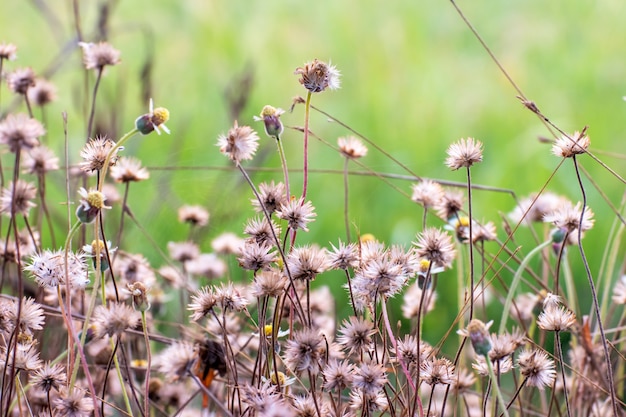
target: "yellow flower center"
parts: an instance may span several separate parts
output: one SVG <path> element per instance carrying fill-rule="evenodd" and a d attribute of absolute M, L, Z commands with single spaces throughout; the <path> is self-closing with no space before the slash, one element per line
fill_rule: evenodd
<path fill-rule="evenodd" d="M 277 109 L 272 106 L 268 105 L 267 105 L 265 106 L 264 106 L 261 113 L 261 117 L 266 118 L 264 117 L 276 116 L 277 110 Z"/>
<path fill-rule="evenodd" d="M 170 114 L 169 110 L 165 108 L 161 107 L 154 109 L 152 119 L 152 123 L 157 127 L 165 123 L 169 120 Z"/>
<path fill-rule="evenodd" d="M 284 385 L 286 381 L 286 379 L 284 373 L 279 371 L 279 372 L 276 373 L 274 372 L 271 373 L 271 381 L 274 385 L 278 385 L 277 379 L 276 377 L 278 374 L 278 380 L 280 384 L 280 385 Z"/>
<path fill-rule="evenodd" d="M 361 243 L 373 242 L 377 240 L 376 239 L 374 235 L 370 233 L 366 233 L 366 234 L 361 235 L 360 239 Z"/>
<path fill-rule="evenodd" d="M 420 271 L 427 272 L 430 266 L 430 261 L 425 259 L 423 259 L 419 261 L 419 265 Z"/>
<path fill-rule="evenodd" d="M 105 248 L 105 245 L 103 241 L 99 240 L 93 240 L 91 244 L 92 252 L 93 256 L 94 255 L 97 253 L 98 253 L 102 254 Z"/>
<path fill-rule="evenodd" d="M 461 227 L 465 227 L 469 226 L 469 217 L 465 216 L 461 216 L 459 219 L 459 226 Z"/>
<path fill-rule="evenodd" d="M 273 327 L 270 323 L 270 325 L 265 325 L 264 327 L 264 331 L 265 337 L 271 337 L 272 335 Z"/>
<path fill-rule="evenodd" d="M 105 206 L 105 198 L 104 194 L 98 191 L 90 191 L 87 196 L 86 199 L 87 203 L 92 207 L 98 209 L 103 209 Z"/>

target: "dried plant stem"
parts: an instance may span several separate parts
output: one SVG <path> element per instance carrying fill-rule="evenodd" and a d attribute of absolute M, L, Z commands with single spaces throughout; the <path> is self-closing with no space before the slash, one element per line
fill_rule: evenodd
<path fill-rule="evenodd" d="M 582 228 L 578 226 L 578 245 L 581 256 L 589 283 L 595 311 L 598 322 L 598 326 L 605 357 L 607 369 L 607 376 L 612 407 L 615 416 L 619 415 L 613 375 L 612 364 L 607 344 L 607 340 L 604 329 L 596 290 L 593 278 L 582 244 Z M 575 154 L 572 159 L 575 169 L 578 182 L 581 190 L 582 198 L 582 202 L 581 213 L 578 225 L 582 225 L 587 205 L 587 198 L 580 174 L 576 156 Z"/>
<path fill-rule="evenodd" d="M 283 146 L 279 136 L 276 136 L 276 141 L 279 154 L 281 162 L 281 165 L 283 173 L 284 181 L 287 197 L 290 198 L 290 187 L 288 171 L 287 163 L 284 152 Z"/>
<path fill-rule="evenodd" d="M 567 385 L 565 371 L 565 364 L 562 351 L 561 344 L 560 333 L 557 329 L 555 332 L 555 339 L 554 341 L 555 345 L 555 349 L 557 353 L 557 357 L 559 361 L 559 366 L 562 379 L 563 387 L 563 391 L 567 414 L 568 417 L 571 417 L 571 413 Z"/>
<path fill-rule="evenodd" d="M 349 219 L 349 191 L 348 172 L 348 168 L 349 158 L 346 157 L 344 163 L 344 173 L 343 177 L 344 181 L 344 223 L 346 231 L 346 236 L 347 242 L 351 242 Z"/>
<path fill-rule="evenodd" d="M 93 90 L 92 95 L 91 107 L 87 126 L 86 141 L 88 141 L 91 136 L 95 114 L 96 103 L 96 99 L 98 90 L 102 76 L 104 66 L 99 66 L 97 70 L 96 79 Z"/>
<path fill-rule="evenodd" d="M 145 386 L 144 401 L 144 416 L 146 417 L 150 416 L 150 400 L 149 396 L 150 392 L 150 376 L 152 360 L 152 357 L 147 323 L 146 312 L 142 310 L 141 313 L 142 326 L 146 348 L 147 361 L 144 382 Z"/>
<path fill-rule="evenodd" d="M 470 301 L 469 320 L 473 320 L 474 310 L 474 283 L 475 279 L 474 270 L 474 253 L 473 230 L 472 196 L 471 179 L 470 168 L 468 165 L 467 170 L 467 182 L 468 204 L 469 228 L 469 256 L 470 266 L 469 264 L 470 272 Z"/>
<path fill-rule="evenodd" d="M 305 105 L 305 114 L 303 148 L 304 155 L 303 164 L 303 188 L 301 196 L 303 203 L 307 193 L 308 183 L 308 154 L 309 132 L 309 127 L 310 111 L 311 105 L 310 105 L 312 93 L 308 90 Z"/>

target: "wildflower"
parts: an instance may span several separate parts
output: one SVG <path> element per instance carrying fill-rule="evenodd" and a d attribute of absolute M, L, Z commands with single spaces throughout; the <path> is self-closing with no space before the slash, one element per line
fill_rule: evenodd
<path fill-rule="evenodd" d="M 484 224 L 473 223 L 473 242 L 495 241 L 497 237 L 496 232 L 496 228 L 493 222 L 489 222 Z"/>
<path fill-rule="evenodd" d="M 347 245 L 340 241 L 337 248 L 331 244 L 333 250 L 328 253 L 328 263 L 329 261 L 328 269 L 340 269 L 345 270 L 356 267 L 358 264 L 358 259 L 357 246 L 353 243 L 347 244 Z"/>
<path fill-rule="evenodd" d="M 80 154 L 84 161 L 79 164 L 81 170 L 88 172 L 100 170 L 104 167 L 105 160 L 108 155 L 115 146 L 115 142 L 109 139 L 105 136 L 101 136 L 94 139 L 90 138 L 81 151 Z M 116 153 L 120 150 L 118 148 L 109 161 L 109 167 L 114 166 L 119 157 Z"/>
<path fill-rule="evenodd" d="M 234 287 L 232 283 L 228 283 L 227 285 L 223 284 L 218 288 L 214 292 L 217 304 L 221 306 L 223 310 L 241 311 L 245 309 L 248 303 L 247 299 L 241 295 L 238 289 Z"/>
<path fill-rule="evenodd" d="M 332 90 L 340 88 L 340 72 L 333 65 L 314 59 L 311 63 L 306 63 L 304 67 L 299 67 L 295 70 L 295 74 L 301 76 L 299 82 L 308 90 L 312 93 L 321 92 L 328 88 Z"/>
<path fill-rule="evenodd" d="M 227 266 L 225 262 L 212 253 L 203 253 L 192 259 L 185 262 L 185 268 L 188 273 L 192 275 L 205 277 L 209 279 L 213 279 L 221 277 L 227 272 Z"/>
<path fill-rule="evenodd" d="M 266 217 L 261 218 L 256 218 L 249 220 L 244 229 L 244 233 L 249 236 L 250 236 L 249 241 L 254 242 L 259 245 L 272 246 L 276 244 L 276 240 L 280 235 L 281 227 L 272 221 L 268 222 Z"/>
<path fill-rule="evenodd" d="M 454 384 L 456 377 L 454 364 L 447 359 L 443 358 L 429 358 L 421 363 L 420 376 L 426 383 L 433 386 L 439 384 L 446 385 L 450 385 Z"/>
<path fill-rule="evenodd" d="M 102 272 L 106 271 L 110 267 L 106 254 L 107 250 L 110 255 L 118 249 L 113 247 L 112 248 L 110 240 L 106 242 L 106 248 L 104 242 L 100 240 L 93 240 L 90 245 L 84 245 L 82 249 L 84 253 L 88 256 L 92 258 L 94 268 L 96 267 L 97 263 L 96 255 L 100 257 L 100 267 Z"/>
<path fill-rule="evenodd" d="M 354 388 L 362 392 L 368 397 L 373 397 L 380 392 L 388 381 L 386 376 L 385 367 L 381 364 L 363 362 L 360 367 L 357 367 L 353 378 L 353 388 Z"/>
<path fill-rule="evenodd" d="M 492 344 L 488 329 L 491 326 L 492 322 L 486 324 L 480 320 L 476 319 L 471 320 L 466 329 L 460 330 L 458 332 L 459 334 L 470 338 L 473 347 L 476 353 L 481 356 L 486 356 L 492 348 Z"/>
<path fill-rule="evenodd" d="M 6 76 L 9 89 L 15 93 L 25 95 L 27 94 L 29 88 L 33 87 L 35 84 L 35 76 L 34 71 L 30 68 L 19 68 L 10 73 Z"/>
<path fill-rule="evenodd" d="M 482 143 L 470 137 L 466 139 L 462 139 L 450 146 L 447 151 L 448 157 L 446 160 L 446 165 L 453 170 L 457 170 L 460 168 L 465 167 L 469 168 L 473 165 L 482 161 Z"/>
<path fill-rule="evenodd" d="M 45 134 L 45 130 L 41 123 L 25 114 L 20 113 L 18 114 L 9 114 L 0 124 L 0 144 L 8 145 L 10 151 L 14 153 L 22 149 L 30 149 L 40 144 L 37 138 Z"/>
<path fill-rule="evenodd" d="M 200 227 L 207 226 L 209 219 L 209 214 L 207 210 L 203 207 L 198 205 L 182 205 L 178 210 L 178 220 L 182 223 L 188 223 L 193 226 Z"/>
<path fill-rule="evenodd" d="M 11 61 L 16 59 L 17 55 L 16 53 L 17 49 L 16 45 L 9 43 L 3 42 L 1 43 L 0 44 L 0 60 L 7 60 Z"/>
<path fill-rule="evenodd" d="M 168 242 L 167 246 L 170 256 L 173 260 L 181 262 L 185 262 L 196 258 L 199 256 L 200 252 L 198 245 L 190 241 L 184 242 Z"/>
<path fill-rule="evenodd" d="M 84 392 L 76 388 L 70 391 L 66 388 L 62 388 L 59 393 L 59 395 L 54 401 L 54 409 L 58 415 L 70 417 L 89 417 L 94 409 L 92 399 L 86 397 Z"/>
<path fill-rule="evenodd" d="M 372 346 L 372 337 L 376 332 L 372 322 L 366 319 L 352 316 L 348 320 L 344 320 L 341 328 L 339 331 L 340 335 L 337 339 L 338 343 L 348 350 L 348 354 L 368 352 Z"/>
<path fill-rule="evenodd" d="M 150 307 L 150 303 L 147 296 L 147 288 L 143 283 L 139 282 L 135 282 L 133 283 L 127 283 L 126 291 L 131 294 L 132 298 L 132 304 L 134 309 L 138 311 L 147 311 Z"/>
<path fill-rule="evenodd" d="M 106 335 L 110 337 L 116 336 L 120 337 L 123 332 L 130 329 L 136 329 L 140 321 L 140 314 L 127 305 L 118 303 L 109 303 L 105 306 L 101 305 L 95 308 L 93 315 L 93 322 L 96 337 L 100 338 Z"/>
<path fill-rule="evenodd" d="M 367 155 L 368 150 L 367 147 L 363 144 L 361 140 L 353 136 L 347 136 L 338 138 L 338 146 L 340 151 L 343 156 L 349 159 L 358 159 Z"/>
<path fill-rule="evenodd" d="M 149 173 L 146 168 L 141 166 L 141 161 L 132 157 L 122 157 L 115 165 L 111 167 L 110 172 L 111 177 L 117 182 L 123 183 L 144 181 L 149 178 Z"/>
<path fill-rule="evenodd" d="M 193 370 L 198 358 L 196 348 L 191 343 L 176 341 L 169 346 L 168 348 L 164 349 L 156 359 L 156 364 L 159 371 L 166 375 L 169 380 L 175 381 L 185 377 Z"/>
<path fill-rule="evenodd" d="M 260 415 L 264 415 L 263 413 L 268 409 L 272 407 L 272 404 L 277 402 L 281 403 L 282 401 L 279 394 L 272 385 L 270 381 L 266 380 L 261 387 L 258 388 L 247 384 L 241 389 L 241 398 L 243 403 L 248 405 Z"/>
<path fill-rule="evenodd" d="M 558 295 L 550 292 L 541 291 L 539 295 L 543 299 L 542 303 L 543 305 L 543 309 L 546 310 L 551 308 L 555 308 L 561 305 L 562 304 L 562 300 L 561 296 Z"/>
<path fill-rule="evenodd" d="M 295 247 L 289 254 L 287 260 L 287 265 L 292 278 L 296 280 L 310 281 L 314 280 L 317 275 L 327 270 L 327 263 L 325 251 L 315 246 L 305 246 L 303 247 Z"/>
<path fill-rule="evenodd" d="M 37 206 L 32 201 L 37 196 L 37 188 L 32 184 L 22 180 L 18 180 L 15 186 L 13 182 L 9 183 L 7 188 L 2 189 L 2 193 L 0 195 L 0 213 L 6 213 L 8 216 L 19 215 L 27 216 L 31 208 Z"/>
<path fill-rule="evenodd" d="M 223 255 L 228 255 L 239 254 L 244 244 L 244 240 L 235 234 L 230 232 L 226 232 L 221 234 L 212 240 L 211 245 L 212 249 L 218 254 Z"/>
<path fill-rule="evenodd" d="M 541 329 L 549 331 L 566 331 L 572 327 L 576 322 L 576 317 L 574 313 L 564 307 L 551 307 L 544 310 L 539 316 L 537 320 L 537 324 Z"/>
<path fill-rule="evenodd" d="M 445 190 L 443 196 L 437 204 L 435 204 L 435 208 L 438 216 L 443 219 L 447 221 L 452 218 L 458 216 L 463 206 L 464 200 L 464 194 L 460 191 Z"/>
<path fill-rule="evenodd" d="M 435 267 L 450 267 L 456 255 L 452 241 L 449 235 L 436 228 L 427 228 L 417 236 L 418 240 L 412 243 L 417 247 L 416 252 L 419 257 L 427 260 L 433 263 Z"/>
<path fill-rule="evenodd" d="M 261 245 L 255 242 L 246 242 L 242 249 L 241 254 L 238 258 L 239 263 L 242 268 L 255 271 L 263 270 L 269 268 L 269 265 L 276 260 L 276 255 L 271 246 Z"/>
<path fill-rule="evenodd" d="M 462 393 L 470 390 L 474 385 L 476 381 L 474 374 L 465 369 L 461 369 L 456 372 L 456 378 L 453 384 L 454 389 L 455 393 Z"/>
<path fill-rule="evenodd" d="M 276 213 L 278 217 L 284 220 L 287 220 L 289 228 L 293 230 L 301 229 L 308 232 L 307 224 L 313 221 L 317 215 L 314 211 L 314 207 L 310 201 L 305 202 L 301 197 L 300 199 L 292 199 L 288 202 L 280 206 Z"/>
<path fill-rule="evenodd" d="M 613 289 L 613 293 L 612 300 L 617 304 L 626 304 L 626 275 L 622 275 L 622 276 L 615 285 Z"/>
<path fill-rule="evenodd" d="M 191 302 L 188 306 L 188 310 L 192 311 L 191 319 L 194 321 L 197 321 L 206 316 L 211 312 L 217 303 L 217 299 L 214 293 L 210 287 L 204 287 L 191 296 Z"/>
<path fill-rule="evenodd" d="M 517 224 L 523 221 L 522 224 L 527 225 L 533 222 L 543 222 L 545 217 L 551 213 L 552 213 L 565 202 L 569 201 L 563 197 L 550 192 L 544 192 L 537 197 L 536 195 L 530 195 L 529 197 L 522 199 L 512 212 L 508 216 L 511 220 Z"/>
<path fill-rule="evenodd" d="M 39 145 L 29 150 L 29 152 L 24 155 L 24 159 L 22 164 L 25 173 L 40 175 L 43 175 L 50 171 L 59 170 L 59 159 L 52 150 L 42 145 Z"/>
<path fill-rule="evenodd" d="M 354 390 L 350 392 L 350 407 L 353 411 L 353 415 L 371 415 L 376 412 L 386 410 L 389 406 L 385 392 L 381 390 L 372 397 L 365 395 L 359 390 Z"/>
<path fill-rule="evenodd" d="M 83 62 L 87 70 L 92 69 L 101 70 L 106 66 L 112 66 L 117 65 L 120 61 L 120 52 L 108 43 L 104 42 L 100 42 L 96 44 L 93 43 L 79 42 L 79 46 L 83 49 Z"/>
<path fill-rule="evenodd" d="M 292 398 L 293 416 L 296 417 L 314 417 L 318 416 L 318 405 L 320 410 L 319 416 L 327 416 L 331 413 L 327 405 L 321 401 L 320 395 L 312 394 L 317 396 L 315 400 L 311 394 L 306 395 L 296 395 Z"/>
<path fill-rule="evenodd" d="M 104 209 L 111 209 L 111 206 L 106 206 L 105 201 L 106 199 L 103 193 L 93 189 L 87 190 L 81 187 L 78 192 L 82 198 L 76 212 L 78 219 L 83 223 L 87 224 L 92 223 L 100 212 Z"/>
<path fill-rule="evenodd" d="M 542 390 L 547 386 L 551 386 L 556 378 L 555 364 L 553 360 L 549 358 L 545 352 L 538 350 L 525 350 L 520 353 L 517 363 L 520 369 L 520 373 L 526 378 L 526 383 L 531 386 L 534 386 Z"/>
<path fill-rule="evenodd" d="M 279 108 L 275 108 L 269 105 L 263 107 L 260 116 L 253 116 L 254 121 L 263 121 L 266 133 L 269 137 L 273 137 L 279 140 L 284 128 L 282 122 L 280 121 L 280 117 L 284 112 L 284 110 Z"/>
<path fill-rule="evenodd" d="M 371 300 L 375 300 L 378 295 L 388 298 L 392 297 L 402 289 L 408 278 L 404 273 L 401 265 L 394 264 L 387 259 L 375 259 L 366 263 L 357 275 L 353 278 L 353 286 L 357 293 L 363 293 L 363 289 L 367 293 L 367 297 Z"/>
<path fill-rule="evenodd" d="M 23 298 L 19 320 L 19 325 L 22 330 L 42 330 L 45 320 L 45 316 L 41 305 L 32 298 Z M 11 312 L 14 322 L 18 322 L 17 311 L 17 304 L 14 302 L 14 308 Z"/>
<path fill-rule="evenodd" d="M 552 212 L 544 217 L 544 222 L 553 223 L 557 228 L 565 231 L 570 234 L 579 229 L 584 232 L 592 228 L 594 224 L 593 213 L 589 206 L 586 205 L 581 224 L 581 215 L 582 205 L 579 201 L 575 206 L 570 202 L 564 202 Z"/>
<path fill-rule="evenodd" d="M 287 342 L 284 359 L 286 365 L 295 372 L 308 371 L 315 374 L 319 371 L 320 361 L 322 357 L 323 340 L 316 329 L 305 329 L 294 333 L 294 337 Z"/>
<path fill-rule="evenodd" d="M 36 370 L 32 376 L 31 382 L 33 386 L 42 390 L 48 394 L 53 389 L 58 390 L 64 386 L 67 380 L 67 376 L 63 365 L 59 363 L 53 365 L 48 362 L 40 368 Z"/>
<path fill-rule="evenodd" d="M 281 182 L 275 184 L 273 180 L 269 184 L 265 182 L 260 183 L 258 189 L 259 199 L 255 198 L 251 200 L 252 204 L 256 212 L 263 212 L 263 208 L 267 214 L 270 215 L 276 211 L 279 207 L 288 202 L 285 185 Z"/>
<path fill-rule="evenodd" d="M 427 343 L 422 341 L 419 342 L 419 353 L 418 350 L 418 345 L 416 337 L 408 334 L 403 339 L 397 341 L 397 357 L 391 359 L 397 363 L 400 359 L 407 365 L 410 372 L 415 373 L 418 368 L 418 363 L 427 359 L 431 356 L 433 351 L 431 346 Z M 396 355 L 396 350 L 392 347 L 390 347 L 390 351 L 393 357 Z"/>
<path fill-rule="evenodd" d="M 243 160 L 251 160 L 256 152 L 259 146 L 258 142 L 259 138 L 256 132 L 248 126 L 238 126 L 238 122 L 234 122 L 234 127 L 230 129 L 226 135 L 219 135 L 217 146 L 219 146 L 221 152 L 238 165 Z"/>
<path fill-rule="evenodd" d="M 493 362 L 512 355 L 516 349 L 524 343 L 524 335 L 517 329 L 512 333 L 505 333 L 501 335 L 491 334 L 491 340 L 492 348 L 489 352 L 489 356 Z"/>
<path fill-rule="evenodd" d="M 494 361 L 490 359 L 495 369 L 495 372 L 499 375 L 509 372 L 513 369 L 513 365 L 511 357 L 506 357 L 505 359 Z M 472 368 L 476 370 L 480 376 L 489 376 L 489 369 L 486 361 L 485 356 L 477 356 L 476 361 L 472 364 Z"/>
<path fill-rule="evenodd" d="M 29 101 L 35 105 L 41 107 L 52 102 L 56 100 L 57 96 L 57 92 L 56 88 L 54 84 L 44 79 L 36 79 L 34 86 L 28 89 L 27 94 Z"/>
<path fill-rule="evenodd" d="M 0 366 L 12 369 L 30 372 L 41 368 L 42 362 L 39 357 L 39 353 L 36 348 L 34 343 L 21 343 L 19 342 L 14 345 L 11 345 L 11 348 L 7 354 L 7 347 L 2 347 L 0 354 Z"/>
<path fill-rule="evenodd" d="M 575 131 L 573 135 L 569 136 L 565 135 L 556 140 L 553 146 L 552 151 L 554 155 L 565 158 L 572 157 L 576 155 L 585 153 L 590 145 L 590 138 L 585 134 L 585 130 L 582 132 Z"/>
<path fill-rule="evenodd" d="M 135 127 L 141 134 L 146 135 L 155 130 L 159 136 L 161 133 L 160 128 L 168 134 L 170 134 L 170 129 L 164 124 L 169 120 L 170 116 L 169 109 L 162 107 L 154 108 L 153 101 L 151 98 L 149 104 L 149 112 L 138 117 L 135 121 Z"/>
<path fill-rule="evenodd" d="M 324 389 L 330 392 L 336 392 L 336 390 L 340 391 L 351 385 L 354 377 L 354 366 L 347 361 L 338 361 L 333 359 L 325 366 L 322 372 L 324 377 Z"/>
<path fill-rule="evenodd" d="M 124 253 L 122 256 L 121 252 L 116 258 L 113 266 L 113 270 L 116 276 L 130 283 L 136 282 L 138 281 L 149 287 L 151 287 L 155 281 L 155 274 L 148 261 L 140 254 L 132 254 Z"/>
<path fill-rule="evenodd" d="M 255 275 L 254 280 L 251 284 L 251 295 L 258 297 L 268 296 L 269 297 L 277 297 L 282 295 L 288 283 L 287 277 L 280 271 L 272 268 L 268 270 L 262 271 Z"/>
<path fill-rule="evenodd" d="M 66 282 L 66 275 L 70 280 L 70 282 L 73 286 L 82 287 L 89 283 L 88 275 L 88 271 L 84 255 L 71 252 L 67 253 L 67 276 L 65 267 L 65 252 L 62 250 L 54 251 L 46 250 L 38 254 L 32 256 L 30 264 L 23 268 L 34 276 L 36 282 L 41 286 L 48 287 L 55 287 Z"/>
<path fill-rule="evenodd" d="M 411 200 L 427 208 L 432 208 L 438 205 L 444 196 L 444 191 L 439 183 L 429 180 L 421 180 L 420 182 L 412 186 L 413 191 Z"/>

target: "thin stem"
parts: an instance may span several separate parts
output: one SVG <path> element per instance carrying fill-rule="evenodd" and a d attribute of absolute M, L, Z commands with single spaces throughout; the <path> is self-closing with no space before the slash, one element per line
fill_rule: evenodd
<path fill-rule="evenodd" d="M 469 250 L 470 266 L 469 264 L 470 272 L 470 304 L 469 319 L 472 320 L 474 312 L 474 282 L 475 278 L 474 273 L 474 253 L 473 230 L 472 202 L 471 176 L 470 172 L 470 168 L 468 165 L 467 170 L 468 207 L 469 223 Z"/>
<path fill-rule="evenodd" d="M 279 136 L 276 137 L 277 146 L 281 162 L 281 165 L 283 173 L 284 181 L 286 192 L 287 198 L 290 198 L 290 188 L 288 171 L 287 164 L 282 143 Z"/>
<path fill-rule="evenodd" d="M 351 242 L 349 219 L 349 193 L 348 172 L 348 168 L 349 158 L 346 157 L 344 163 L 344 221 L 346 232 L 347 242 Z"/>
<path fill-rule="evenodd" d="M 582 244 L 582 225 L 584 220 L 585 212 L 587 205 L 587 198 L 580 174 L 578 165 L 575 154 L 572 158 L 575 169 L 578 182 L 581 190 L 582 198 L 582 204 L 578 230 L 578 246 L 585 269 L 586 275 L 588 279 L 592 295 L 593 303 L 597 319 L 605 357 L 607 369 L 607 375 L 609 386 L 610 396 L 614 415 L 619 415 L 615 389 L 615 385 L 613 377 L 612 364 L 607 344 L 607 340 L 604 329 L 594 281 L 591 272 Z"/>
<path fill-rule="evenodd" d="M 87 142 L 91 136 L 91 135 L 95 113 L 96 102 L 96 98 L 99 86 L 102 76 L 104 66 L 99 66 L 97 70 L 96 81 L 93 89 L 92 96 L 91 108 L 88 121 L 86 136 Z"/>
<path fill-rule="evenodd" d="M 559 360 L 561 374 L 562 378 L 564 398 L 566 406 L 567 414 L 568 417 L 571 417 L 570 405 L 568 396 L 568 392 L 566 380 L 565 369 L 565 364 L 562 351 L 561 344 L 560 333 L 557 329 L 555 332 L 555 348 L 557 352 L 557 356 Z"/>
<path fill-rule="evenodd" d="M 305 112 L 304 135 L 304 146 L 303 144 L 304 150 L 303 173 L 303 188 L 301 196 L 303 203 L 307 193 L 308 183 L 308 152 L 309 132 L 310 106 L 311 99 L 312 93 L 308 90 L 305 105 Z"/>
<path fill-rule="evenodd" d="M 508 411 L 498 384 L 498 380 L 495 374 L 491 360 L 488 354 L 484 355 L 490 376 L 491 384 L 496 395 L 499 406 L 501 407 L 505 416 L 509 417 Z"/>
<path fill-rule="evenodd" d="M 149 394 L 150 392 L 150 375 L 152 359 L 151 353 L 150 342 L 147 323 L 146 315 L 146 311 L 141 311 L 142 325 L 146 348 L 147 361 L 145 377 L 144 382 L 145 386 L 144 403 L 144 409 L 145 407 L 144 416 L 150 416 L 149 412 L 150 408 Z"/>

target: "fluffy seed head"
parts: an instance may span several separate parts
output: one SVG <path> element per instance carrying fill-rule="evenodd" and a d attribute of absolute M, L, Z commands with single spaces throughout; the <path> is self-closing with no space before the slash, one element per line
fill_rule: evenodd
<path fill-rule="evenodd" d="M 417 236 L 417 242 L 412 242 L 416 247 L 416 253 L 419 258 L 428 260 L 436 266 L 449 268 L 456 254 L 450 235 L 436 228 L 427 228 Z"/>
<path fill-rule="evenodd" d="M 14 214 L 27 216 L 31 208 L 37 206 L 31 201 L 34 200 L 37 194 L 37 190 L 35 186 L 28 182 L 18 179 L 17 183 L 10 182 L 7 188 L 4 188 L 0 196 L 0 212 L 10 216 Z"/>
<path fill-rule="evenodd" d="M 447 150 L 448 156 L 446 160 L 446 165 L 453 170 L 456 170 L 465 167 L 469 168 L 473 165 L 482 161 L 482 143 L 470 137 L 469 138 L 461 140 L 451 145 Z"/>
<path fill-rule="evenodd" d="M 573 135 L 567 136 L 561 136 L 554 144 L 552 150 L 553 154 L 560 157 L 568 158 L 576 155 L 585 153 L 590 145 L 590 140 L 583 130 L 582 132 L 575 131 Z"/>
<path fill-rule="evenodd" d="M 418 183 L 413 185 L 412 190 L 413 190 L 411 200 L 427 208 L 431 208 L 437 206 L 441 201 L 444 195 L 444 189 L 439 183 L 429 180 L 423 180 Z"/>
<path fill-rule="evenodd" d="M 346 137 L 338 137 L 338 146 L 340 151 L 343 156 L 349 159 L 358 159 L 367 155 L 368 150 L 361 140 L 353 136 L 348 136 Z"/>
<path fill-rule="evenodd" d="M 553 360 L 549 358 L 545 352 L 538 350 L 525 350 L 520 353 L 517 363 L 520 369 L 520 373 L 527 378 L 526 383 L 531 386 L 534 386 L 542 390 L 547 386 L 551 386 L 556 378 L 555 364 Z"/>
<path fill-rule="evenodd" d="M 237 122 L 235 122 L 234 127 L 230 129 L 226 135 L 219 135 L 217 146 L 219 146 L 221 152 L 238 165 L 244 160 L 251 160 L 256 152 L 259 146 L 258 142 L 259 138 L 256 132 L 248 126 L 238 126 Z"/>
<path fill-rule="evenodd" d="M 302 198 L 299 199 L 292 199 L 285 204 L 282 204 L 279 208 L 276 213 L 278 217 L 287 221 L 290 229 L 293 230 L 301 229 L 308 232 L 307 224 L 313 221 L 317 215 L 314 211 L 315 209 L 310 201 L 305 202 Z"/>
<path fill-rule="evenodd" d="M 0 124 L 0 144 L 7 145 L 10 151 L 14 153 L 19 149 L 30 149 L 39 145 L 38 138 L 46 133 L 43 126 L 39 121 L 32 119 L 26 114 L 20 113 L 18 114 L 9 114 Z"/>
<path fill-rule="evenodd" d="M 9 89 L 15 93 L 20 94 L 27 94 L 28 90 L 35 85 L 35 76 L 34 71 L 30 68 L 20 68 L 15 70 L 7 75 L 7 81 Z"/>
<path fill-rule="evenodd" d="M 106 66 L 112 66 L 117 65 L 120 61 L 120 52 L 112 46 L 105 42 L 94 43 L 78 42 L 83 51 L 83 62 L 87 70 L 92 69 L 101 70 Z"/>
<path fill-rule="evenodd" d="M 304 65 L 304 67 L 298 67 L 294 73 L 300 76 L 299 82 L 309 91 L 313 93 L 321 92 L 328 88 L 332 90 L 340 88 L 340 73 L 335 66 L 323 62 L 316 59 L 311 62 Z"/>
<path fill-rule="evenodd" d="M 17 48 L 14 44 L 2 42 L 1 44 L 0 42 L 0 60 L 7 60 L 11 61 L 15 59 L 17 56 L 16 52 Z"/>
<path fill-rule="evenodd" d="M 111 167 L 110 172 L 111 177 L 117 182 L 123 183 L 144 181 L 150 177 L 149 173 L 147 169 L 141 166 L 141 162 L 139 159 L 131 157 L 121 157 L 115 165 Z"/>

